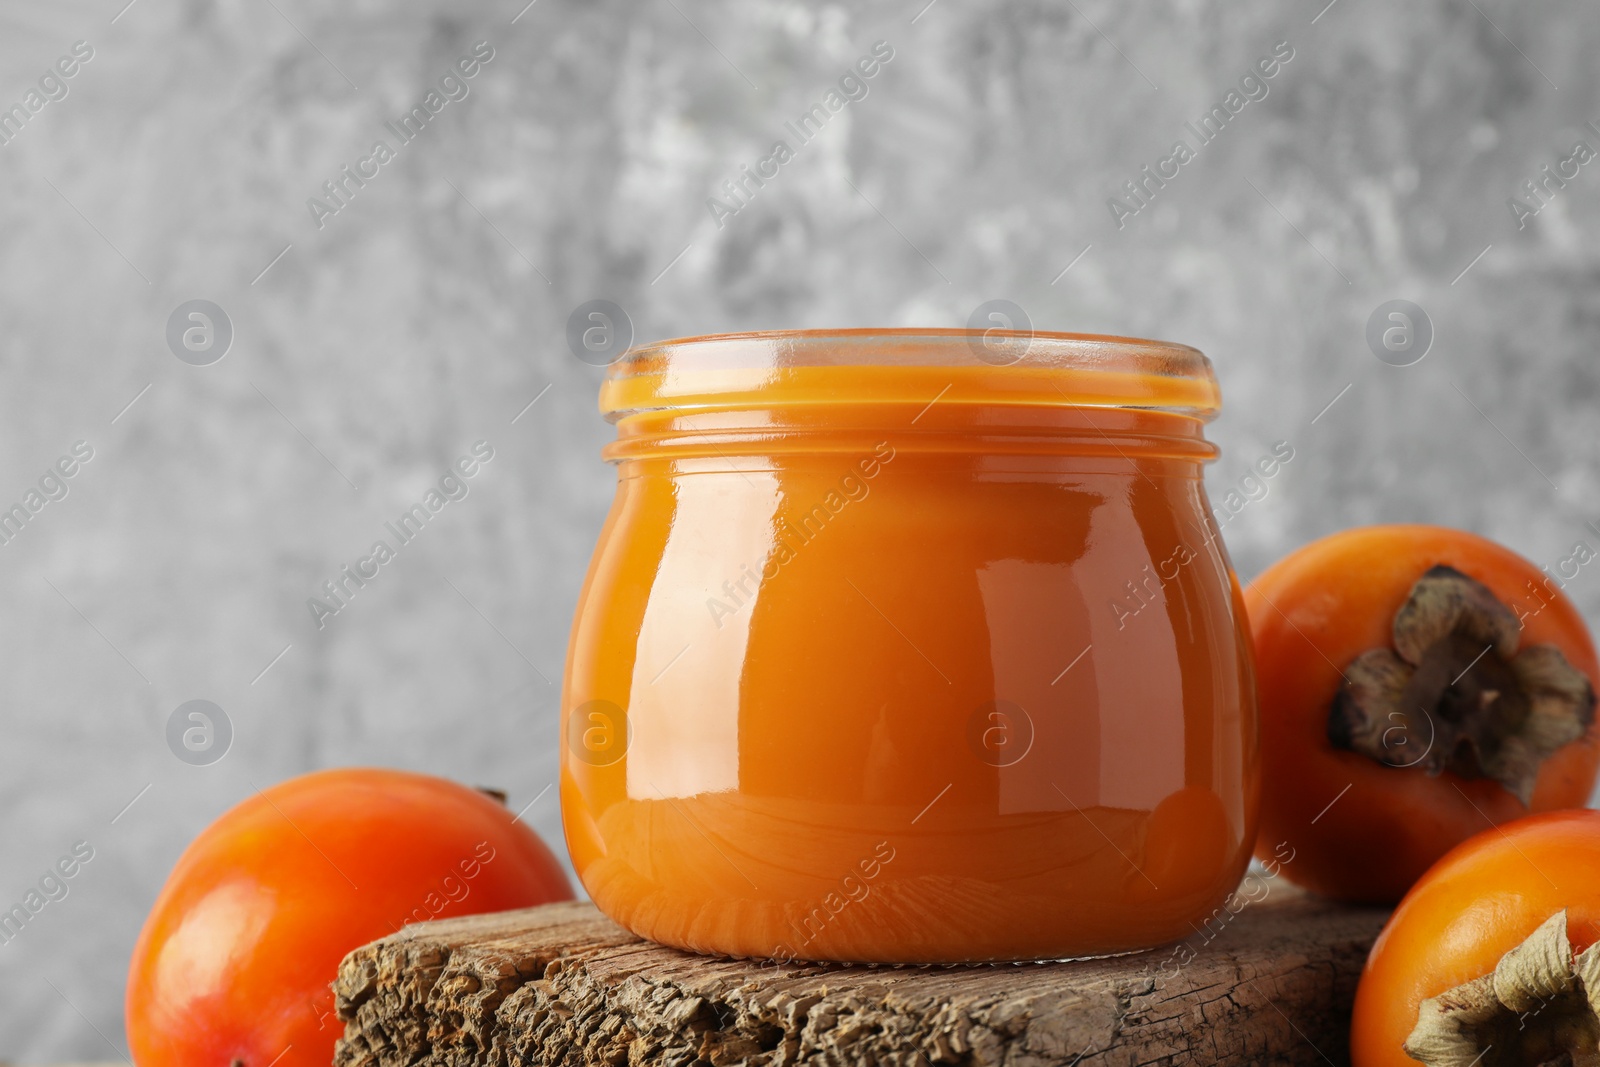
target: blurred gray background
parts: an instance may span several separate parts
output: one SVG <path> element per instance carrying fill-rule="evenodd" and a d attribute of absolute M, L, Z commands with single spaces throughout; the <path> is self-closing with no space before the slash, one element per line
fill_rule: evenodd
<path fill-rule="evenodd" d="M 1280 440 L 1295 458 L 1223 526 L 1243 578 L 1304 541 L 1354 523 L 1416 519 L 1470 527 L 1554 568 L 1581 541 L 1599 548 L 1600 162 L 1567 164 L 1578 141 L 1600 149 L 1600 11 L 1580 0 L 1023 2 L 934 0 L 837 6 L 809 2 L 496 0 L 324 4 L 286 0 L 5 0 L 0 6 L 0 108 L 19 103 L 79 40 L 94 53 L 0 150 L 0 505 L 11 507 L 79 440 L 94 455 L 0 552 L 0 903 L 9 908 L 78 839 L 96 858 L 0 954 L 0 1058 L 22 1062 L 121 1057 L 123 970 L 144 913 L 188 838 L 253 789 L 316 767 L 355 763 L 399 765 L 504 788 L 546 839 L 559 843 L 554 735 L 565 634 L 588 554 L 613 488 L 594 400 L 601 372 L 568 351 L 567 316 L 593 297 L 618 302 L 640 339 L 750 328 L 962 324 L 985 299 L 1015 300 L 1038 328 L 1151 335 L 1196 344 L 1216 361 L 1227 398 L 1209 485 L 1218 499 Z M 319 632 L 305 602 L 480 438 L 496 457 L 401 556 Z M 495 58 L 320 229 L 306 201 L 357 161 L 479 40 Z M 718 222 L 706 201 L 758 160 L 880 40 L 894 56 L 740 211 Z M 1142 207 L 1123 191 L 1282 41 L 1294 56 Z M 191 698 L 223 707 L 235 730 L 227 757 L 206 767 L 180 763 L 165 740 L 168 716 Z M 1364 336 L 1374 310 L 1396 298 L 1421 306 L 1434 333 L 1426 359 L 1402 368 L 1378 360 Z M 192 298 L 219 304 L 235 333 L 226 357 L 205 367 L 180 361 L 165 339 L 169 315 Z M 1600 567 L 1584 568 L 1567 588 L 1600 619 Z M 1523 187 L 1546 167 L 1577 174 L 1539 199 Z"/>

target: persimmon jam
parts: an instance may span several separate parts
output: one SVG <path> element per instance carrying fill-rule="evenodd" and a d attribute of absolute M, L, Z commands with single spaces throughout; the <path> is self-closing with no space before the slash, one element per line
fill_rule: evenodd
<path fill-rule="evenodd" d="M 1254 841 L 1258 770 L 1253 673 L 1239 592 L 1201 483 L 1202 466 L 1217 454 L 1202 432 L 1221 404 L 1210 361 L 1187 346 L 1103 336 L 916 330 L 744 333 L 636 347 L 608 370 L 599 405 L 618 433 L 603 455 L 618 468 L 617 490 L 578 603 L 563 687 L 561 792 L 567 845 L 584 887 L 603 912 L 639 935 L 691 951 L 779 960 L 935 963 L 1072 958 L 1147 949 L 1191 935 L 1239 883 Z"/>

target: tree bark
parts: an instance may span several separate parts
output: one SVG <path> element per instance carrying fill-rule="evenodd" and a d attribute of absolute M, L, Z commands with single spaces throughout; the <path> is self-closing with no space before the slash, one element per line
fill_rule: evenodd
<path fill-rule="evenodd" d="M 1267 899 L 1210 923 L 1182 946 L 1113 959 L 1071 963 L 945 967 L 787 966 L 695 956 L 641 941 L 581 902 L 420 924 L 350 953 L 335 983 L 339 1017 L 347 1024 L 336 1067 L 486 1067 L 662 1064 L 668 1067 L 818 1065 L 908 1067 L 1028 1067 L 1242 1063 L 1321 1064 L 1345 1062 L 1350 1008 L 1359 971 L 1386 912 L 1321 902 L 1276 883 Z"/>

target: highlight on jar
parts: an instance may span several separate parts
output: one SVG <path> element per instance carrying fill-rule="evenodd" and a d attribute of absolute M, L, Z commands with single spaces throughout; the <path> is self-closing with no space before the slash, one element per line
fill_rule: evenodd
<path fill-rule="evenodd" d="M 567 846 L 584 887 L 602 911 L 638 935 L 692 951 L 777 960 L 932 963 L 1080 958 L 1145 950 L 1186 938 L 1238 888 L 1256 841 L 1259 764 L 1252 648 L 1239 590 L 1200 476 L 1217 451 L 1203 433 L 1221 407 L 1213 366 L 1197 349 L 1164 342 L 1066 333 L 1000 336 L 962 329 L 751 332 L 638 346 L 608 368 L 599 407 L 617 433 L 602 455 L 616 468 L 616 492 L 578 602 L 564 678 L 561 795 Z"/>

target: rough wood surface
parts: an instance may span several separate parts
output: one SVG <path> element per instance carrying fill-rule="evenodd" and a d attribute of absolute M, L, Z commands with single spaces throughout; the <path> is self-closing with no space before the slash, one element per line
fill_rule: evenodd
<path fill-rule="evenodd" d="M 1360 967 L 1386 913 L 1319 902 L 1278 885 L 1267 898 L 1216 920 L 1176 949 L 1092 962 L 935 968 L 886 968 L 767 964 L 693 956 L 639 940 L 582 902 L 416 925 L 348 955 L 335 985 L 339 1017 L 348 1024 L 336 1058 L 337 1067 L 572 1065 L 890 1065 L 896 1067 L 1195 1064 L 1323 1064 L 1344 1062 L 1349 1009 Z"/>

